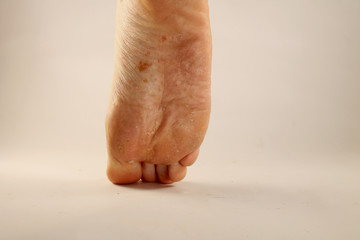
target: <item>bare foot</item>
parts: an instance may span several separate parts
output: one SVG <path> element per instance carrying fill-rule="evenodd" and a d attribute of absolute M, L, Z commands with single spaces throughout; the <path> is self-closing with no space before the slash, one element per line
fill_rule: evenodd
<path fill-rule="evenodd" d="M 140 180 L 151 182 L 172 183 L 182 180 L 186 174 L 186 167 L 194 163 L 199 153 L 199 149 L 208 126 L 210 111 L 211 36 L 207 0 L 118 0 L 115 57 L 115 68 L 106 120 L 106 129 L 108 148 L 108 166 L 107 173 L 109 180 L 116 184 L 134 183 Z"/>

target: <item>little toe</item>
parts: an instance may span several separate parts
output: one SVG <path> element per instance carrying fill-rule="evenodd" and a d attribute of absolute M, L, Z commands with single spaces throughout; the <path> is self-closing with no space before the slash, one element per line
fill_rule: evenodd
<path fill-rule="evenodd" d="M 187 155 L 178 162 L 183 166 L 190 166 L 195 162 L 198 157 L 200 150 L 201 149 L 198 149 L 193 152 Z"/>
<path fill-rule="evenodd" d="M 142 165 L 142 181 L 147 182 L 156 182 L 156 174 L 155 165 L 153 164 L 143 162 Z"/>
<path fill-rule="evenodd" d="M 185 178 L 187 170 L 187 168 L 179 163 L 175 163 L 168 166 L 168 172 L 169 176 L 172 181 L 176 182 L 180 181 Z"/>
<path fill-rule="evenodd" d="M 123 162 L 118 161 L 109 156 L 107 168 L 107 175 L 110 181 L 115 184 L 127 184 L 134 183 L 139 181 L 142 175 L 141 164 L 136 162 L 131 163 Z"/>
<path fill-rule="evenodd" d="M 157 164 L 156 167 L 157 178 L 159 182 L 167 184 L 173 183 L 174 182 L 170 179 L 168 171 L 168 166 L 166 165 L 161 164 Z"/>

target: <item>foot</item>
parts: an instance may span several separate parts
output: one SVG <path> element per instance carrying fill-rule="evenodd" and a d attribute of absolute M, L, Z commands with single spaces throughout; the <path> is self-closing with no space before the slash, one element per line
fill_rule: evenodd
<path fill-rule="evenodd" d="M 106 120 L 106 127 L 108 155 L 108 164 L 107 173 L 109 180 L 116 184 L 124 184 L 137 182 L 141 179 L 148 182 L 172 183 L 182 180 L 186 174 L 186 168 L 194 163 L 197 157 L 208 126 L 210 109 L 211 38 L 207 0 L 118 0 L 115 55 L 115 68 Z"/>

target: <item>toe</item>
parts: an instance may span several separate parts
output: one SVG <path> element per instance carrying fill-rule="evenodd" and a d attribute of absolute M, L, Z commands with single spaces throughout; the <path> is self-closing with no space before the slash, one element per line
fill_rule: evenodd
<path fill-rule="evenodd" d="M 170 179 L 168 171 L 168 166 L 166 165 L 165 165 L 160 164 L 156 165 L 156 172 L 158 181 L 162 183 L 169 184 L 174 182 Z"/>
<path fill-rule="evenodd" d="M 200 149 L 197 149 L 197 150 L 187 155 L 179 161 L 180 164 L 184 166 L 191 166 L 196 160 L 199 154 Z"/>
<path fill-rule="evenodd" d="M 155 182 L 156 180 L 156 173 L 155 166 L 154 164 L 146 163 L 144 162 L 142 165 L 142 181 L 149 182 Z"/>
<path fill-rule="evenodd" d="M 186 175 L 187 168 L 179 163 L 175 163 L 168 166 L 168 173 L 171 180 L 175 182 L 181 181 Z"/>
<path fill-rule="evenodd" d="M 134 183 L 140 180 L 140 179 L 142 175 L 141 164 L 136 162 L 132 163 L 122 162 L 115 160 L 109 156 L 107 170 L 107 175 L 110 181 L 115 184 L 125 184 Z"/>

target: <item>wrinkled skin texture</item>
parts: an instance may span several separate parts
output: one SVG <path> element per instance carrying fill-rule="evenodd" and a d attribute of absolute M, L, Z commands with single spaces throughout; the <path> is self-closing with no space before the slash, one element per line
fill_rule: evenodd
<path fill-rule="evenodd" d="M 150 1 L 140 0 L 123 0 L 118 2 L 115 49 L 115 68 L 106 119 L 106 129 L 108 148 L 108 177 L 113 183 L 120 184 L 137 182 L 141 177 L 144 181 L 170 183 L 181 180 L 186 175 L 186 167 L 192 164 L 196 159 L 208 126 L 210 111 L 211 38 L 208 14 L 207 1 L 187 1 L 161 0 Z"/>

